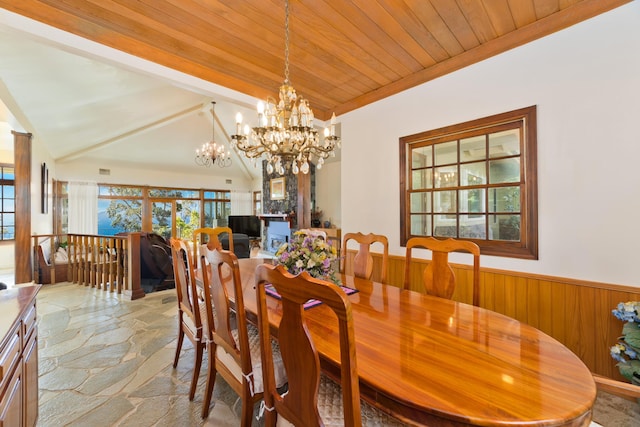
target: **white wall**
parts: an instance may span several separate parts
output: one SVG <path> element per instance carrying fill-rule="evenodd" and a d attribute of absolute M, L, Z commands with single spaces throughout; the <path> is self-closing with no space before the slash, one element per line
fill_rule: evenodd
<path fill-rule="evenodd" d="M 391 254 L 404 255 L 404 249 L 399 246 L 399 168 L 398 139 L 403 136 L 533 105 L 538 105 L 539 260 L 523 260 L 486 256 L 481 259 L 482 266 L 640 287 L 637 242 L 640 237 L 640 179 L 636 171 L 640 157 L 640 133 L 637 125 L 640 113 L 640 1 L 631 3 L 560 32 L 423 85 L 341 116 L 343 144 L 342 153 L 342 232 L 375 232 L 389 236 Z"/>
<path fill-rule="evenodd" d="M 64 181 L 76 180 L 83 181 L 93 181 L 101 183 L 142 185 L 174 187 L 236 190 L 249 191 L 260 187 L 260 182 L 255 183 L 248 179 L 241 179 L 233 178 L 231 184 L 226 183 L 226 178 L 222 176 L 212 176 L 208 168 L 202 168 L 194 165 L 194 173 L 190 174 L 179 172 L 173 172 L 169 170 L 147 169 L 136 167 L 122 163 L 118 164 L 101 162 L 82 161 L 60 163 L 56 164 L 56 179 Z M 99 168 L 110 169 L 110 175 L 99 175 Z"/>

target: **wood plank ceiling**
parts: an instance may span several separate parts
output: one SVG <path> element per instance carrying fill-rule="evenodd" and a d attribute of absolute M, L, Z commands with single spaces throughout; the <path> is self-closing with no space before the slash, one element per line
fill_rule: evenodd
<path fill-rule="evenodd" d="M 335 111 L 338 115 L 433 79 L 567 27 L 629 2 L 625 0 L 321 0 L 308 1 L 290 0 L 290 79 L 298 94 L 307 98 L 318 118 L 325 120 Z M 284 78 L 284 0 L 0 0 L 0 7 L 103 44 L 258 98 L 274 97 Z"/>

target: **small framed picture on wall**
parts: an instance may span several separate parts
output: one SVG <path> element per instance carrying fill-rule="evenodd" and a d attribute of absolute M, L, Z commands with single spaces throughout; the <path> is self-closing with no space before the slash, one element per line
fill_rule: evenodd
<path fill-rule="evenodd" d="M 46 163 L 42 163 L 41 168 L 41 213 L 45 214 L 48 213 L 48 169 Z"/>
<path fill-rule="evenodd" d="M 271 200 L 281 200 L 285 199 L 285 177 L 275 178 L 270 180 Z"/>

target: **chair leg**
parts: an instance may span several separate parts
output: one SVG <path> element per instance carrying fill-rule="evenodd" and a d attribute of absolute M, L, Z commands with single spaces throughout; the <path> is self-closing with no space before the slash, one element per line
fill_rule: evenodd
<path fill-rule="evenodd" d="M 205 393 L 203 402 L 202 415 L 203 419 L 208 417 L 210 409 L 210 404 L 217 374 L 215 360 L 215 355 L 216 349 L 215 344 L 211 343 L 207 346 L 208 361 L 208 365 L 206 381 Z"/>
<path fill-rule="evenodd" d="M 254 401 L 246 385 L 246 378 L 243 382 L 243 389 L 241 398 L 242 402 L 241 419 L 241 427 L 251 427 L 253 414 L 253 405 Z"/>
<path fill-rule="evenodd" d="M 203 344 L 200 342 L 196 342 L 195 349 L 196 353 L 195 358 L 195 362 L 192 379 L 190 391 L 189 396 L 190 401 L 194 399 L 198 379 L 201 367 L 203 355 Z"/>
<path fill-rule="evenodd" d="M 184 332 L 181 325 L 180 324 L 179 331 L 179 332 L 177 344 L 175 358 L 174 356 L 173 368 L 176 368 L 178 363 L 179 358 L 183 342 L 184 336 Z"/>

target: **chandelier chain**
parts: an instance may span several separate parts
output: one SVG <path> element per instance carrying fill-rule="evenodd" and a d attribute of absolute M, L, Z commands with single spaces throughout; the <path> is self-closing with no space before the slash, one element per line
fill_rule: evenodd
<path fill-rule="evenodd" d="M 289 41 L 290 43 L 289 34 L 289 1 L 285 0 L 285 78 L 284 83 L 290 83 L 289 80 Z"/>

